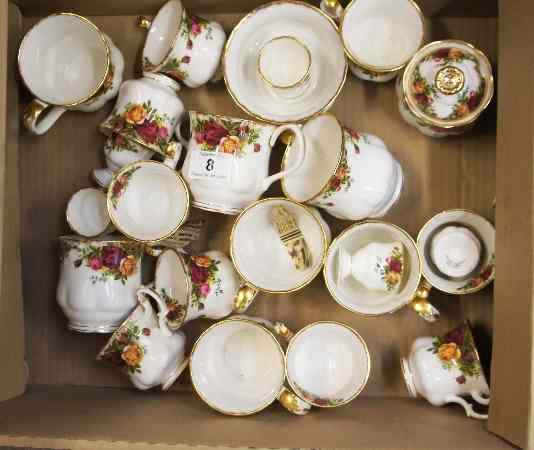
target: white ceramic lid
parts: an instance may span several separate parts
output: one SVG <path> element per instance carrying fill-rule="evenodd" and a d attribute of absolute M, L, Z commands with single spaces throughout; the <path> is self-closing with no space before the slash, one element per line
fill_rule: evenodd
<path fill-rule="evenodd" d="M 277 1 L 260 6 L 245 16 L 233 30 L 226 44 L 222 64 L 225 81 L 229 92 L 239 106 L 246 112 L 258 119 L 274 123 L 281 123 L 303 121 L 322 111 L 327 110 L 340 92 L 346 78 L 347 64 L 342 43 L 335 24 L 330 18 L 319 9 L 307 3 L 298 1 Z M 261 48 L 269 41 L 280 36 L 291 36 L 296 38 L 306 46 L 311 55 L 311 61 L 309 85 L 298 99 L 276 96 L 270 87 L 262 78 L 258 70 L 258 55 Z"/>
<path fill-rule="evenodd" d="M 430 219 L 420 230 L 417 240 L 417 245 L 422 256 L 423 272 L 424 276 L 432 286 L 446 293 L 462 295 L 478 291 L 486 286 L 494 279 L 495 271 L 495 228 L 487 219 L 473 212 L 459 209 L 441 212 Z M 449 226 L 464 227 L 476 236 L 481 245 L 480 261 L 475 269 L 467 279 L 457 279 L 448 277 L 437 269 L 431 258 L 431 243 L 436 233 Z"/>
<path fill-rule="evenodd" d="M 200 336 L 193 348 L 190 361 L 191 381 L 198 395 L 210 406 L 220 412 L 231 415 L 247 415 L 260 411 L 272 403 L 281 391 L 284 381 L 284 355 L 280 345 L 274 336 L 261 325 L 246 319 L 236 318 L 221 321 L 213 325 Z"/>
<path fill-rule="evenodd" d="M 327 287 L 335 301 L 344 307 L 356 313 L 371 316 L 393 312 L 410 303 L 418 287 L 421 276 L 421 259 L 416 244 L 406 231 L 393 224 L 371 220 L 354 224 L 341 233 L 332 243 L 328 251 L 324 268 L 324 275 Z M 345 278 L 341 283 L 337 284 L 338 264 L 338 251 L 341 246 L 348 254 L 354 254 L 371 242 L 391 243 L 398 242 L 402 243 L 404 250 L 404 264 L 402 281 L 398 291 L 383 292 L 370 290 L 352 277 Z"/>

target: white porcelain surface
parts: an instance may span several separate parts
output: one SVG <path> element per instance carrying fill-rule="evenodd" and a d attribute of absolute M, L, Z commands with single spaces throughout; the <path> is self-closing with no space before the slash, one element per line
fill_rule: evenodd
<path fill-rule="evenodd" d="M 176 92 L 179 88 L 177 83 L 167 77 L 157 74 L 145 74 L 142 78 L 127 80 L 121 85 L 116 103 L 112 112 L 100 125 L 100 129 L 105 135 L 119 134 L 126 139 L 167 157 L 174 157 L 173 153 L 174 147 L 169 147 L 174 133 L 175 126 L 179 124 L 184 111 L 184 106 Z"/>
<path fill-rule="evenodd" d="M 273 182 L 297 169 L 305 158 L 305 149 L 302 139 L 302 134 L 299 127 L 291 124 L 276 126 L 243 119 L 189 111 L 191 137 L 187 143 L 183 138 L 182 142 L 188 149 L 181 173 L 191 189 L 194 207 L 229 214 L 237 214 L 259 198 Z M 269 176 L 269 164 L 272 148 L 278 138 L 286 129 L 296 134 L 296 140 L 302 144 L 291 165 L 285 170 Z"/>
<path fill-rule="evenodd" d="M 420 282 L 421 274 L 421 261 L 415 242 L 405 231 L 389 223 L 374 221 L 353 224 L 334 240 L 328 251 L 324 271 L 324 275 L 327 287 L 335 301 L 344 307 L 356 313 L 372 316 L 393 312 L 410 303 Z M 370 290 L 353 277 L 347 277 L 337 284 L 338 264 L 338 255 L 340 247 L 349 254 L 355 254 L 371 242 L 386 243 L 401 242 L 404 249 L 404 273 L 398 291 L 383 292 Z"/>
<path fill-rule="evenodd" d="M 185 356 L 186 337 L 183 332 L 170 333 L 166 330 L 159 327 L 156 313 L 149 302 L 140 303 L 128 318 L 114 334 L 98 355 L 98 359 L 109 363 L 114 367 L 124 372 L 137 389 L 146 390 L 161 385 L 162 390 L 167 390 L 179 376 L 187 365 L 188 360 Z"/>
<path fill-rule="evenodd" d="M 123 76 L 124 63 L 122 55 L 108 36 L 104 34 L 91 22 L 85 18 L 74 14 L 58 13 L 47 17 L 38 22 L 26 35 L 21 44 L 19 51 L 19 71 L 24 82 L 35 98 L 25 111 L 24 122 L 30 131 L 36 134 L 43 134 L 55 123 L 64 112 L 70 109 L 88 112 L 98 110 L 110 99 L 116 95 Z M 48 105 L 56 106 L 47 110 Z M 40 108 L 41 113 L 33 113 Z"/>
<path fill-rule="evenodd" d="M 422 257 L 423 267 L 423 275 L 432 286 L 447 293 L 461 295 L 478 291 L 492 282 L 495 276 L 495 228 L 487 219 L 473 212 L 465 210 L 448 210 L 434 216 L 426 223 L 420 231 L 417 240 L 417 244 Z M 462 244 L 462 248 L 455 250 L 450 242 L 446 244 L 448 253 L 461 254 L 465 257 L 464 264 L 459 267 L 460 271 L 452 272 L 445 260 L 441 267 L 452 273 L 463 273 L 472 268 L 465 276 L 455 277 L 446 274 L 443 270 L 439 270 L 436 263 L 443 260 L 432 256 L 432 244 L 437 239 L 443 238 L 443 233 L 449 226 L 467 228 L 469 234 L 461 235 L 466 242 Z M 479 257 L 475 257 L 477 248 L 479 249 Z M 471 254 L 467 253 L 471 249 Z"/>
<path fill-rule="evenodd" d="M 305 206 L 280 198 L 272 198 L 259 201 L 243 212 L 238 218 L 233 228 L 230 243 L 230 250 L 233 262 L 237 270 L 246 282 L 259 289 L 270 292 L 283 292 L 297 290 L 308 284 L 319 272 L 322 267 L 327 244 L 327 237 L 323 228 L 323 223 Z M 294 218 L 305 239 L 311 254 L 312 265 L 304 270 L 296 269 L 287 249 L 281 240 L 277 230 L 272 220 L 272 207 L 282 205 Z"/>
<path fill-rule="evenodd" d="M 143 51 L 143 71 L 148 72 L 156 72 L 164 74 L 193 88 L 204 84 L 214 77 L 219 66 L 224 44 L 226 40 L 225 32 L 219 23 L 206 20 L 188 13 L 183 7 L 179 0 L 169 0 L 159 11 L 150 26 Z"/>
<path fill-rule="evenodd" d="M 229 315 L 234 311 L 234 303 L 235 297 L 241 286 L 241 280 L 234 268 L 230 259 L 223 253 L 219 251 L 210 251 L 197 255 L 182 255 L 173 250 L 166 250 L 159 256 L 156 268 L 154 283 L 154 288 L 141 288 L 138 292 L 139 296 L 149 296 L 157 301 L 168 326 L 172 330 L 178 329 L 186 322 L 200 317 L 214 319 L 220 319 Z"/>
<path fill-rule="evenodd" d="M 272 403 L 278 396 L 283 387 L 285 362 L 283 352 L 276 338 L 262 326 L 249 320 L 239 319 L 229 319 L 212 325 L 197 341 L 191 354 L 190 361 L 191 380 L 195 389 L 201 398 L 214 409 L 230 415 L 245 415 L 260 411 Z"/>
<path fill-rule="evenodd" d="M 337 285 L 341 284 L 347 277 L 351 276 L 370 290 L 374 290 L 386 292 L 396 292 L 402 283 L 404 252 L 404 248 L 402 242 L 384 243 L 371 242 L 353 254 L 346 252 L 343 247 L 339 247 L 338 252 L 338 270 Z"/>
<path fill-rule="evenodd" d="M 381 217 L 387 213 L 400 197 L 404 180 L 402 168 L 391 154 L 382 140 L 374 135 L 357 132 L 341 125 L 332 114 L 321 114 L 302 126 L 306 148 L 306 154 L 303 164 L 293 172 L 282 179 L 282 186 L 286 196 L 294 200 L 322 208 L 337 218 L 351 220 Z M 295 140 L 285 152 L 282 168 L 293 163 L 300 153 L 299 142 Z"/>
<path fill-rule="evenodd" d="M 287 2 L 273 2 L 261 6 L 250 13 L 235 27 L 227 42 L 223 63 L 223 70 L 227 87 L 233 97 L 241 108 L 255 117 L 271 122 L 281 123 L 305 120 L 318 113 L 327 110 L 340 91 L 345 81 L 347 66 L 342 43 L 334 22 L 318 9 L 308 4 Z M 283 98 L 275 94 L 258 72 L 258 55 L 260 50 L 268 41 L 281 36 L 291 36 L 298 39 L 309 49 L 311 56 L 310 80 L 307 87 L 298 98 Z"/>
<path fill-rule="evenodd" d="M 477 402 L 483 405 L 489 404 L 489 389 L 469 327 L 464 323 L 442 337 L 420 337 L 414 341 L 409 356 L 401 359 L 403 374 L 409 392 L 412 397 L 422 396 L 435 406 L 441 406 L 448 403 L 457 403 L 464 407 L 467 416 L 479 419 L 487 419 L 487 415 L 474 412 L 472 404 L 461 397 L 470 396 Z"/>
<path fill-rule="evenodd" d="M 78 191 L 71 197 L 68 203 L 66 211 L 67 221 L 72 230 L 81 236 L 90 237 L 97 236 L 109 230 L 111 223 L 107 210 L 105 193 L 100 190 L 92 188 L 86 188 Z"/>
<path fill-rule="evenodd" d="M 346 325 L 332 322 L 316 322 L 299 331 L 291 340 L 287 349 L 287 375 L 288 381 L 292 388 L 299 397 L 313 405 L 321 407 L 330 407 L 341 406 L 356 397 L 364 388 L 370 373 L 370 358 L 367 346 L 359 334 Z"/>
<path fill-rule="evenodd" d="M 188 216 L 189 208 L 189 196 L 187 187 L 181 177 L 173 170 L 161 163 L 153 161 L 142 161 L 131 165 L 127 166 L 115 175 L 108 191 L 107 204 L 109 216 L 116 227 L 124 234 L 136 240 L 143 241 L 157 241 L 168 237 L 177 231 Z"/>
<path fill-rule="evenodd" d="M 109 333 L 116 329 L 137 304 L 136 293 L 141 284 L 141 271 L 142 247 L 137 243 L 129 241 L 106 240 L 105 238 L 88 240 L 75 236 L 60 237 L 60 273 L 57 290 L 57 302 L 69 320 L 68 327 L 76 331 Z"/>

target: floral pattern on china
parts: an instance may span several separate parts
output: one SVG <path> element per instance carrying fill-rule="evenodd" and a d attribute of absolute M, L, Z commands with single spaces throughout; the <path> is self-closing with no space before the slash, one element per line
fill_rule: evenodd
<path fill-rule="evenodd" d="M 222 282 L 219 273 L 219 267 L 220 261 L 204 255 L 198 256 L 190 256 L 188 264 L 192 283 L 191 296 L 191 305 L 201 311 L 205 308 L 204 302 L 211 293 L 217 296 L 223 293 L 221 286 Z"/>
<path fill-rule="evenodd" d="M 456 290 L 462 292 L 467 292 L 485 285 L 488 281 L 494 277 L 495 267 L 495 255 L 492 255 L 490 259 L 488 264 L 482 269 L 478 275 L 470 279 L 463 285 Z"/>
<path fill-rule="evenodd" d="M 484 95 L 485 89 L 485 81 L 481 73 L 479 61 L 473 56 L 458 48 L 452 47 L 438 49 L 423 58 L 413 70 L 411 85 L 411 94 L 421 111 L 428 116 L 442 120 L 449 121 L 460 119 L 478 108 Z M 443 87 L 440 87 L 440 77 L 444 80 Z M 446 88 L 450 88 L 449 92 Z"/>
<path fill-rule="evenodd" d="M 212 29 L 208 21 L 197 16 L 189 15 L 184 11 L 182 14 L 182 20 L 179 33 L 182 38 L 187 38 L 186 45 L 186 50 L 190 51 L 194 48 L 196 40 L 203 31 L 206 31 L 205 38 L 207 40 L 213 39 L 212 33 Z M 157 69 L 160 72 L 169 76 L 178 81 L 182 81 L 188 77 L 187 65 L 191 62 L 191 55 L 182 55 L 184 56 L 167 58 L 161 67 L 158 69 L 158 65 L 153 64 L 146 56 L 143 60 L 143 71 L 152 71 Z"/>
<path fill-rule="evenodd" d="M 119 199 L 120 199 L 129 183 L 132 176 L 139 168 L 139 166 L 134 166 L 129 169 L 122 174 L 116 181 L 113 185 L 111 196 L 111 201 L 115 209 L 117 208 Z"/>
<path fill-rule="evenodd" d="M 376 263 L 375 271 L 380 274 L 385 284 L 388 291 L 390 291 L 397 287 L 401 281 L 404 268 L 404 260 L 402 251 L 399 247 L 395 246 L 390 256 L 383 261 Z"/>
<path fill-rule="evenodd" d="M 479 357 L 476 350 L 472 334 L 466 322 L 459 326 L 442 337 L 434 337 L 433 346 L 427 350 L 436 355 L 442 364 L 442 367 L 447 370 L 457 369 L 462 373 L 456 379 L 457 384 L 462 384 L 466 383 L 467 378 L 478 378 L 482 371 Z"/>
<path fill-rule="evenodd" d="M 226 154 L 234 155 L 238 158 L 244 156 L 248 145 L 253 146 L 253 152 L 257 153 L 261 151 L 261 146 L 258 141 L 261 133 L 254 123 L 249 121 L 231 120 L 225 118 L 197 113 L 192 120 L 192 130 L 194 139 L 202 151 L 215 152 L 217 151 Z"/>
<path fill-rule="evenodd" d="M 114 338 L 102 352 L 97 359 L 109 362 L 112 366 L 131 374 L 141 372 L 141 364 L 146 354 L 146 348 L 139 343 L 140 335 L 150 336 L 151 332 L 149 328 L 141 328 L 133 322 L 125 322 L 115 334 Z"/>
<path fill-rule="evenodd" d="M 124 285 L 126 280 L 138 270 L 138 264 L 143 252 L 142 246 L 135 243 L 110 243 L 103 246 L 89 245 L 79 245 L 69 241 L 61 241 L 61 260 L 63 261 L 67 253 L 71 251 L 77 251 L 77 256 L 73 262 L 74 268 L 86 267 L 90 269 L 94 272 L 90 279 L 93 284 L 100 282 L 106 282 L 110 280 L 119 281 Z"/>
<path fill-rule="evenodd" d="M 158 293 L 159 293 L 168 308 L 168 311 L 165 316 L 168 321 L 172 325 L 176 327 L 181 326 L 185 319 L 187 314 L 187 307 L 183 304 L 179 303 L 177 299 L 170 296 L 165 288 L 161 288 Z"/>

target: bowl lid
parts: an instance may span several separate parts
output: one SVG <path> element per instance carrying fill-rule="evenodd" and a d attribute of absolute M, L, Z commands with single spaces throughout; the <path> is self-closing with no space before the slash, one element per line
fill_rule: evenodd
<path fill-rule="evenodd" d="M 466 125 L 473 122 L 487 106 L 491 100 L 494 90 L 491 64 L 486 56 L 482 52 L 466 42 L 457 40 L 446 40 L 433 42 L 425 46 L 417 52 L 406 68 L 402 81 L 405 100 L 412 113 L 427 124 L 444 128 L 451 128 Z"/>

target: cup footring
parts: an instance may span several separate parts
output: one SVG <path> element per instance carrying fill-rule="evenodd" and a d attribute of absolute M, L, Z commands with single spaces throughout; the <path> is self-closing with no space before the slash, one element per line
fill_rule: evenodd
<path fill-rule="evenodd" d="M 212 212 L 216 212 L 229 215 L 237 215 L 242 212 L 244 208 L 230 208 L 223 205 L 216 204 L 197 201 L 193 201 L 192 206 L 200 209 Z"/>
<path fill-rule="evenodd" d="M 187 366 L 189 362 L 189 358 L 185 358 L 182 362 L 176 364 L 174 368 L 169 375 L 166 380 L 162 383 L 161 390 L 164 391 L 168 390 L 174 383 L 184 370 Z"/>
<path fill-rule="evenodd" d="M 410 396 L 414 398 L 418 396 L 416 388 L 413 380 L 413 376 L 410 369 L 408 361 L 406 358 L 401 358 L 401 367 L 406 386 Z"/>
<path fill-rule="evenodd" d="M 89 325 L 71 322 L 69 322 L 67 326 L 69 330 L 70 330 L 82 333 L 97 333 L 106 334 L 113 333 L 119 327 L 122 322 L 118 322 L 117 324 L 99 325 Z"/>

